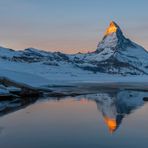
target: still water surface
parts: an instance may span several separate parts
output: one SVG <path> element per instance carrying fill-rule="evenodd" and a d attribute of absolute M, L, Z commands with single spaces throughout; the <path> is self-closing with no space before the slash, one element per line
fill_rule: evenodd
<path fill-rule="evenodd" d="M 117 92 L 106 92 L 95 94 L 76 97 L 72 97 L 62 98 L 59 99 L 55 98 L 41 99 L 32 104 L 28 103 L 28 105 L 23 108 L 13 109 L 8 112 L 4 112 L 0 118 L 0 148 L 84 148 L 99 148 L 97 147 L 106 148 L 148 148 L 148 104 L 142 99 L 148 95 L 144 92 L 134 91 L 119 91 Z"/>

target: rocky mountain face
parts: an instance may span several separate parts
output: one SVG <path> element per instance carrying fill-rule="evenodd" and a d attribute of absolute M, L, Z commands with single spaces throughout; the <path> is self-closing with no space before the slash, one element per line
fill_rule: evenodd
<path fill-rule="evenodd" d="M 97 72 L 99 71 L 104 73 L 119 74 L 125 75 L 129 74 L 136 75 L 144 74 L 148 74 L 148 62 L 147 64 L 148 56 L 148 52 L 142 47 L 133 42 L 125 37 L 122 32 L 120 28 L 115 22 L 111 22 L 109 27 L 108 27 L 102 40 L 98 45 L 96 51 L 92 53 L 86 54 L 83 60 L 84 61 L 86 61 L 92 65 L 82 67 L 85 69 L 90 70 Z"/>
<path fill-rule="evenodd" d="M 100 41 L 95 52 L 86 53 L 82 53 L 70 55 L 59 52 L 49 52 L 32 48 L 30 48 L 20 51 L 15 51 L 11 49 L 0 47 L 0 60 L 5 61 L 23 63 L 21 62 L 28 63 L 39 63 L 51 66 L 59 66 L 64 64 L 68 64 L 74 68 L 79 68 L 84 70 L 91 71 L 97 73 L 97 72 L 113 74 L 130 75 L 139 75 L 148 74 L 148 52 L 142 47 L 133 42 L 125 37 L 122 32 L 120 28 L 115 22 L 111 22 L 105 33 L 105 34 L 101 42 Z"/>

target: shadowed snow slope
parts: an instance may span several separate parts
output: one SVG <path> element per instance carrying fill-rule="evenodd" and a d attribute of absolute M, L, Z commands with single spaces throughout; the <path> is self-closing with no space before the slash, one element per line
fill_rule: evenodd
<path fill-rule="evenodd" d="M 141 75 L 148 75 L 148 52 L 142 47 L 133 42 L 125 37 L 122 32 L 119 26 L 115 22 L 111 22 L 109 26 L 105 32 L 103 39 L 99 43 L 95 52 L 85 53 L 80 53 L 71 55 L 58 52 L 49 52 L 32 48 L 30 48 L 20 51 L 16 51 L 11 49 L 0 47 L 0 69 L 1 71 L 0 76 L 5 76 L 9 77 L 13 79 L 20 78 L 19 76 L 13 77 L 14 73 L 26 76 L 26 77 L 30 83 L 31 82 L 28 77 L 30 74 L 30 79 L 32 76 L 32 81 L 38 81 L 42 78 L 42 82 L 46 81 L 46 79 L 54 81 L 66 80 L 70 81 L 76 80 L 78 81 L 83 80 L 87 81 L 94 80 L 92 81 L 106 79 L 110 78 L 110 80 L 116 80 L 112 77 L 116 75 L 119 76 L 127 76 L 136 75 L 134 76 L 140 75 L 139 79 L 143 80 L 143 76 L 142 78 Z M 22 81 L 26 79 L 23 76 L 20 80 Z M 41 78 L 35 78 L 35 76 L 39 76 Z M 7 74 L 6 69 L 8 72 Z"/>

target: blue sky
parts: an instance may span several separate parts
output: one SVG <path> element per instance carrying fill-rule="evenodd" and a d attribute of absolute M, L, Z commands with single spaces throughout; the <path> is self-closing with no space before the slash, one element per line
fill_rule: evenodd
<path fill-rule="evenodd" d="M 122 1 L 116 0 L 0 0 L 0 45 L 16 49 L 23 49 L 29 47 L 33 47 L 53 51 L 60 51 L 70 53 L 81 51 L 94 50 L 101 39 L 106 28 L 111 20 L 115 21 L 121 28 L 126 36 L 148 49 L 148 15 L 147 11 L 148 1 L 146 0 L 126 0 Z"/>

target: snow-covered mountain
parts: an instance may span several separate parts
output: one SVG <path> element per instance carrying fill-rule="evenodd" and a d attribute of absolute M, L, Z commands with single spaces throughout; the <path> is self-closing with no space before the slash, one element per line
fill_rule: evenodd
<path fill-rule="evenodd" d="M 96 51 L 88 53 L 80 53 L 71 55 L 62 53 L 60 52 L 49 52 L 32 48 L 30 48 L 20 51 L 16 51 L 11 49 L 0 47 L 0 67 L 3 67 L 3 64 L 7 63 L 8 69 L 12 63 L 14 64 L 20 64 L 20 65 L 24 63 L 25 65 L 30 64 L 34 64 L 34 69 L 35 67 L 36 66 L 45 66 L 45 65 L 49 67 L 48 70 L 51 69 L 59 69 L 65 70 L 66 68 L 66 73 L 69 73 L 75 71 L 79 71 L 79 70 L 87 73 L 91 72 L 92 73 L 105 73 L 109 74 L 130 75 L 147 75 L 148 73 L 148 52 L 142 47 L 133 42 L 125 37 L 122 32 L 120 28 L 115 22 L 111 22 L 105 33 L 105 34 L 102 40 L 98 45 Z"/>
<path fill-rule="evenodd" d="M 124 37 L 124 36 L 120 28 L 115 22 L 111 22 L 105 33 L 105 34 L 101 42 L 100 41 L 95 52 L 86 54 L 83 57 L 83 62 L 84 64 L 78 66 L 82 67 L 87 70 L 91 70 L 97 72 L 109 73 L 114 74 L 121 74 L 125 75 L 130 74 L 135 75 L 144 74 L 148 74 L 148 53 L 144 48 L 140 46 L 128 39 Z M 90 64 L 86 67 L 85 65 L 86 63 Z M 81 61 L 81 58 L 79 58 L 79 61 Z"/>

